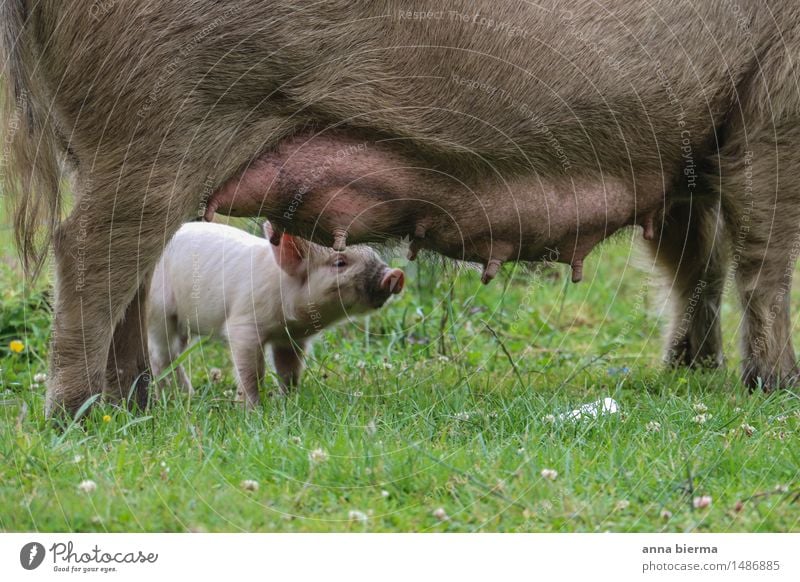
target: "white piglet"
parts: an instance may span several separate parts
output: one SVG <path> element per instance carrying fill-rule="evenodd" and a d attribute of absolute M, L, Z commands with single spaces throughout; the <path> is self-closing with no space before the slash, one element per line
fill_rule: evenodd
<path fill-rule="evenodd" d="M 266 240 L 226 225 L 196 222 L 184 225 L 169 243 L 154 272 L 148 302 L 148 340 L 153 374 L 157 377 L 185 350 L 191 336 L 219 336 L 228 342 L 236 373 L 239 397 L 248 407 L 260 403 L 259 386 L 265 372 L 265 349 L 270 343 L 276 373 L 282 390 L 297 384 L 302 373 L 304 354 L 311 338 L 330 325 L 346 317 L 380 308 L 392 294 L 400 293 L 404 284 L 403 270 L 389 268 L 370 247 L 351 246 L 340 252 L 286 234 L 280 235 L 278 246 L 268 242 L 273 230 L 265 223 Z M 179 365 L 175 370 L 180 384 L 188 391 L 192 392 L 191 381 Z"/>

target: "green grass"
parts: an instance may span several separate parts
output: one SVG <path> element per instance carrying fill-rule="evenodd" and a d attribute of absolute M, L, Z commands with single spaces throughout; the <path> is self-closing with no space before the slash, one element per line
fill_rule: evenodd
<path fill-rule="evenodd" d="M 644 270 L 633 267 L 630 233 L 592 253 L 582 285 L 568 285 L 566 268 L 549 269 L 537 275 L 509 269 L 490 286 L 482 287 L 477 273 L 432 261 L 409 268 L 409 285 L 403 295 L 374 316 L 327 331 L 317 343 L 301 388 L 289 397 L 267 400 L 262 411 L 247 414 L 232 401 L 233 379 L 225 347 L 205 342 L 188 358 L 197 393 L 190 401 L 170 390 L 146 414 L 133 414 L 103 403 L 93 407 L 84 422 L 59 432 L 43 419 L 43 387 L 34 384 L 34 374 L 45 372 L 50 318 L 46 283 L 27 289 L 14 267 L 2 268 L 0 338 L 0 529 L 7 531 L 705 531 L 800 531 L 800 506 L 795 497 L 800 484 L 800 401 L 794 392 L 749 395 L 737 379 L 736 335 L 740 311 L 728 300 L 724 307 L 727 372 L 666 371 L 660 364 L 660 304 Z M 620 413 L 574 423 L 547 418 L 608 396 L 620 403 Z M 710 508 L 693 509 L 693 497 L 712 496 Z M 7 345 L 16 338 L 26 343 L 24 353 L 12 353 Z M 89 478 L 98 485 L 92 494 L 81 491 L 78 485 Z M 223 369 L 222 381 L 210 382 L 210 369 Z M 541 477 L 543 468 L 559 472 L 555 481 Z M 242 480 L 258 481 L 257 491 L 244 490 Z M 311 461 L 315 449 L 324 451 L 324 460 Z M 442 507 L 448 519 L 433 516 Z M 706 423 L 696 422 L 705 407 Z M 742 424 L 755 428 L 749 437 Z"/>

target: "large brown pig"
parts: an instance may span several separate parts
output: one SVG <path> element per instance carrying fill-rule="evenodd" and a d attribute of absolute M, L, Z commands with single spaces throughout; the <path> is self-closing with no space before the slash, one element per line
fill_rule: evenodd
<path fill-rule="evenodd" d="M 324 2 L 173 0 L 6 0 L 2 5 L 5 87 L 5 190 L 16 205 L 17 237 L 27 264 L 35 270 L 51 237 L 58 285 L 46 410 L 73 412 L 94 393 L 146 398 L 146 345 L 141 306 L 151 272 L 165 244 L 185 220 L 215 212 L 265 216 L 285 231 L 335 246 L 409 236 L 413 253 L 422 248 L 484 264 L 483 281 L 489 282 L 503 262 L 557 256 L 580 279 L 583 259 L 595 244 L 624 226 L 641 225 L 674 297 L 675 315 L 666 350 L 669 361 L 688 365 L 721 363 L 719 308 L 728 263 L 732 261 L 744 314 L 742 329 L 744 382 L 771 388 L 794 381 L 797 371 L 790 335 L 789 290 L 800 243 L 800 98 L 796 63 L 800 53 L 800 6 L 784 0 L 732 1 L 619 0 L 465 1 L 332 0 Z M 75 200 L 67 217 L 59 215 L 63 171 L 70 173 Z"/>

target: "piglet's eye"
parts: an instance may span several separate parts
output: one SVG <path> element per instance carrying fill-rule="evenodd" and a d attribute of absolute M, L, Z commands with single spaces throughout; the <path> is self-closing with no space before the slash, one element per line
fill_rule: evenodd
<path fill-rule="evenodd" d="M 333 265 L 333 266 L 337 268 L 341 268 L 346 267 L 347 263 L 345 259 L 340 257 L 336 259 Z"/>

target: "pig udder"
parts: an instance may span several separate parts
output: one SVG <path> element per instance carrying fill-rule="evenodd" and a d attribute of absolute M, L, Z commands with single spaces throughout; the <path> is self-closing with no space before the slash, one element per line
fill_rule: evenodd
<path fill-rule="evenodd" d="M 506 179 L 491 175 L 459 177 L 411 155 L 392 141 L 375 141 L 347 135 L 327 134 L 319 135 L 299 135 L 286 139 L 212 194 L 205 217 L 209 220 L 215 212 L 236 216 L 266 216 L 274 225 L 277 237 L 284 230 L 342 251 L 347 242 L 361 243 L 408 237 L 412 260 L 420 249 L 431 249 L 456 259 L 484 263 L 483 282 L 489 282 L 507 260 L 553 261 L 571 264 L 575 281 L 581 280 L 583 259 L 596 244 L 626 225 L 642 224 L 646 239 L 655 236 L 654 219 L 664 207 L 664 188 L 661 175 L 639 176 L 635 184 L 611 176 L 547 179 L 536 176 L 516 176 Z"/>

